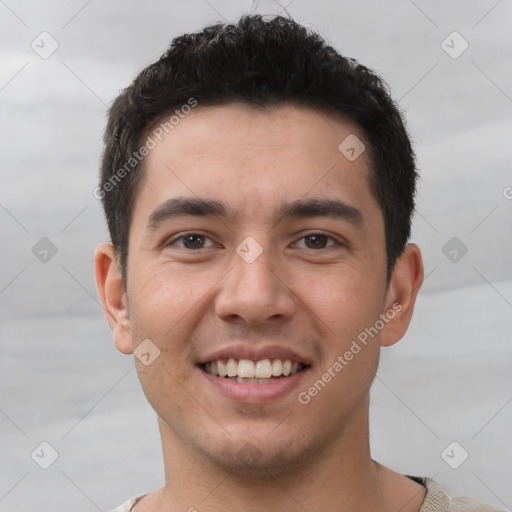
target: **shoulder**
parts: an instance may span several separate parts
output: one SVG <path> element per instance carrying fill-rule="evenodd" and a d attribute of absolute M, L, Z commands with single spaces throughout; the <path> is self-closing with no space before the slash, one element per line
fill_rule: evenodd
<path fill-rule="evenodd" d="M 450 497 L 448 493 L 436 482 L 429 478 L 411 477 L 416 481 L 424 485 L 428 491 L 423 504 L 418 512 L 503 512 L 503 510 L 487 503 L 471 497 Z"/>
<path fill-rule="evenodd" d="M 451 503 L 448 512 L 503 512 L 503 510 L 484 502 L 474 498 L 470 497 L 456 497 L 451 499 Z"/>
<path fill-rule="evenodd" d="M 136 503 L 142 499 L 145 495 L 143 495 L 135 498 L 133 498 L 125 502 L 121 505 L 116 508 L 111 510 L 110 512 L 130 512 Z"/>

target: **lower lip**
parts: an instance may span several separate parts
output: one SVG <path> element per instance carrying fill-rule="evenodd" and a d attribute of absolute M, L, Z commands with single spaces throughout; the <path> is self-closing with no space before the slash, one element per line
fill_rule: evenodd
<path fill-rule="evenodd" d="M 297 387 L 309 370 L 309 366 L 291 376 L 283 377 L 268 383 L 241 383 L 222 377 L 215 376 L 206 372 L 199 367 L 198 370 L 218 391 L 228 398 L 238 401 L 253 403 L 272 400 L 282 397 Z"/>

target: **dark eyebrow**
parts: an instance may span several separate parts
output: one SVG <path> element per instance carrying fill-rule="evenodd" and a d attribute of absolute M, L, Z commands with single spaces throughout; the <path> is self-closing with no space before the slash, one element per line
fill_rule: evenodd
<path fill-rule="evenodd" d="M 283 203 L 276 211 L 273 220 L 276 224 L 284 219 L 290 218 L 327 217 L 345 220 L 359 227 L 363 222 L 363 216 L 358 209 L 337 199 L 323 199 L 308 198 L 295 200 L 290 203 Z M 185 198 L 180 197 L 167 200 L 158 207 L 150 216 L 148 220 L 148 228 L 154 230 L 165 220 L 182 216 L 220 217 L 222 219 L 235 218 L 235 212 L 227 205 L 219 201 L 197 198 Z"/>
<path fill-rule="evenodd" d="M 226 218 L 230 216 L 230 209 L 223 203 L 212 200 L 196 198 L 182 198 L 178 197 L 167 200 L 158 207 L 150 216 L 148 220 L 148 228 L 155 229 L 165 220 L 182 216 L 217 216 L 222 218 Z"/>
<path fill-rule="evenodd" d="M 286 218 L 328 217 L 338 219 L 345 220 L 359 226 L 363 223 L 363 217 L 360 210 L 340 200 L 334 199 L 321 199 L 309 198 L 296 200 L 290 203 L 283 204 L 277 211 L 275 221 L 278 222 Z"/>

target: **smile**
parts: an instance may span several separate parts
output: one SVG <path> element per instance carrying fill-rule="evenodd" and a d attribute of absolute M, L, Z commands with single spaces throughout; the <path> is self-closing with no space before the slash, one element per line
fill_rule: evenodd
<path fill-rule="evenodd" d="M 266 384 L 274 382 L 283 378 L 291 376 L 305 369 L 306 365 L 296 361 L 276 359 L 263 359 L 258 361 L 254 361 L 247 359 L 238 359 L 230 358 L 228 359 L 220 359 L 203 364 L 201 367 L 206 373 L 229 380 L 240 383 L 255 384 Z"/>

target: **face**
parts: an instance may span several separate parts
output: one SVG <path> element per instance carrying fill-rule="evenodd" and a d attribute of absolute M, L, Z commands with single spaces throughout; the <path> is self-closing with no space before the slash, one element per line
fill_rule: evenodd
<path fill-rule="evenodd" d="M 395 340 L 399 313 L 389 317 L 400 286 L 386 284 L 386 260 L 383 216 L 368 184 L 370 165 L 365 152 L 355 159 L 348 159 L 337 147 L 351 134 L 364 141 L 363 133 L 351 123 L 333 119 L 306 107 L 286 106 L 259 112 L 239 103 L 215 107 L 197 107 L 147 155 L 144 180 L 136 198 L 130 230 L 126 296 L 118 305 L 123 331 L 114 336 L 121 351 L 151 354 L 136 360 L 140 380 L 148 400 L 158 414 L 164 444 L 176 442 L 204 461 L 231 470 L 277 470 L 291 463 L 306 462 L 341 441 L 342 432 L 366 420 L 368 391 L 377 367 L 380 343 L 385 335 Z"/>

